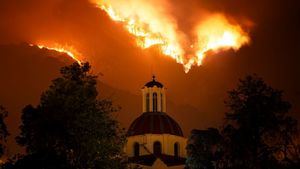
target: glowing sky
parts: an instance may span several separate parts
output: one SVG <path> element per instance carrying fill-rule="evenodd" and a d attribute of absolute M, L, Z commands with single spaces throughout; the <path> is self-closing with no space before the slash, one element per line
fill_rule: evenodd
<path fill-rule="evenodd" d="M 141 112 L 140 88 L 151 78 L 152 73 L 156 74 L 158 80 L 162 82 L 167 87 L 168 113 L 177 120 L 184 130 L 185 136 L 193 128 L 202 128 L 221 125 L 226 110 L 223 103 L 227 91 L 235 87 L 238 79 L 248 74 L 256 73 L 273 86 L 285 90 L 286 98 L 294 104 L 292 112 L 299 120 L 300 102 L 299 80 L 300 70 L 300 36 L 299 1 L 286 3 L 282 1 L 264 0 L 245 1 L 235 0 L 230 1 L 226 0 L 211 1 L 203 0 L 170 0 L 168 8 L 170 14 L 176 21 L 178 29 L 186 34 L 185 36 L 193 36 L 192 28 L 206 17 L 206 13 L 221 13 L 230 21 L 237 22 L 247 28 L 251 28 L 249 32 L 251 43 L 242 47 L 238 51 L 228 50 L 217 53 L 211 52 L 200 67 L 193 67 L 187 75 L 184 71 L 181 64 L 176 63 L 173 59 L 162 54 L 156 46 L 145 49 L 140 48 L 136 42 L 136 38 L 125 29 L 122 23 L 115 22 L 103 11 L 87 0 L 29 0 L 25 1 L 13 0 L 2 0 L 0 7 L 0 104 L 4 105 L 11 113 L 8 120 L 12 127 L 12 133 L 16 133 L 18 127 L 19 113 L 24 106 L 31 103 L 36 105 L 40 94 L 58 74 L 59 67 L 71 63 L 65 55 L 55 52 L 32 47 L 28 45 L 41 42 L 54 43 L 73 47 L 92 64 L 94 73 L 99 75 L 100 81 L 104 83 L 100 88 L 100 94 L 111 98 L 123 108 L 117 117 L 126 128 Z"/>

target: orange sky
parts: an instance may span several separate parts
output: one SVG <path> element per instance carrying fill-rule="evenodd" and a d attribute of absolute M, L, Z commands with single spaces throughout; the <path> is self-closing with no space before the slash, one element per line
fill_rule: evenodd
<path fill-rule="evenodd" d="M 126 128 L 141 112 L 140 88 L 151 79 L 151 74 L 155 73 L 158 79 L 167 87 L 168 113 L 180 123 L 186 136 L 192 128 L 219 127 L 222 123 L 225 110 L 223 102 L 226 97 L 226 91 L 234 88 L 239 78 L 249 74 L 256 73 L 273 86 L 285 90 L 286 98 L 293 103 L 293 113 L 299 120 L 300 102 L 299 78 L 300 72 L 300 35 L 299 31 L 300 27 L 299 18 L 300 6 L 297 1 L 287 3 L 268 0 L 263 2 L 256 0 L 250 2 L 235 0 L 231 1 L 223 0 L 213 1 L 201 0 L 171 1 L 171 14 L 177 20 L 180 31 L 189 32 L 191 25 L 201 19 L 203 11 L 220 12 L 247 25 L 245 21 L 250 20 L 254 24 L 250 33 L 251 44 L 243 47 L 237 52 L 231 50 L 209 55 L 201 67 L 193 67 L 188 74 L 184 73 L 182 65 L 176 63 L 173 59 L 161 54 L 157 48 L 142 49 L 136 45 L 135 38 L 124 29 L 123 25 L 112 21 L 105 12 L 101 11 L 87 0 L 30 0 L 26 1 L 10 0 L 3 0 L 0 9 L 0 101 L 10 112 L 9 122 L 14 134 L 17 130 L 20 110 L 27 104 L 36 104 L 42 91 L 46 89 L 52 79 L 57 76 L 59 67 L 71 63 L 59 54 L 32 47 L 22 43 L 52 42 L 74 46 L 92 64 L 94 74 L 104 74 L 98 78 L 105 84 L 99 89 L 103 96 L 111 98 L 123 108 L 117 117 Z"/>

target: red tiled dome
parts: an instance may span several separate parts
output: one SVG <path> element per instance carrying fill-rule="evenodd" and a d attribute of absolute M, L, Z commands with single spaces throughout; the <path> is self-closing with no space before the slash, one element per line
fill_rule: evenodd
<path fill-rule="evenodd" d="M 183 136 L 182 130 L 181 129 L 177 122 L 165 113 L 159 112 L 148 112 L 144 113 L 135 120 L 133 122 L 130 126 L 127 135 L 130 136 L 148 134 L 170 134 L 179 136 Z"/>

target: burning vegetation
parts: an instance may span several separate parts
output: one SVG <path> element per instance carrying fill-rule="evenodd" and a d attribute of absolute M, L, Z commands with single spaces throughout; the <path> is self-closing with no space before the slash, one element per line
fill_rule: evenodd
<path fill-rule="evenodd" d="M 121 0 L 90 0 L 109 15 L 112 20 L 122 23 L 127 31 L 136 37 L 137 45 L 143 48 L 148 48 L 155 45 L 158 46 L 163 54 L 171 57 L 184 66 L 185 72 L 188 72 L 193 65 L 201 65 L 203 60 L 207 55 L 208 50 L 209 51 L 217 52 L 221 50 L 232 49 L 237 50 L 242 46 L 250 42 L 250 39 L 246 31 L 244 31 L 240 25 L 236 23 L 231 23 L 223 14 L 213 14 L 209 15 L 202 20 L 198 24 L 194 25 L 194 32 L 192 37 L 178 28 L 175 18 L 171 16 L 166 8 L 169 4 L 165 1 L 159 1 L 159 3 L 155 1 L 139 0 L 119 1 Z"/>
<path fill-rule="evenodd" d="M 137 45 L 138 46 L 144 49 L 155 46 L 165 55 L 174 59 L 178 63 L 182 64 L 186 73 L 190 70 L 192 66 L 200 66 L 208 55 L 209 52 L 217 53 L 224 50 L 232 49 L 236 51 L 250 42 L 250 38 L 247 32 L 243 28 L 242 24 L 238 23 L 234 19 L 229 20 L 223 13 L 206 14 L 192 24 L 189 30 L 184 30 L 179 27 L 176 17 L 171 14 L 169 1 L 165 0 L 158 1 L 136 0 L 89 0 L 99 8 L 106 12 L 109 17 L 114 21 L 123 25 L 126 30 L 135 37 Z M 38 47 L 65 53 L 80 64 L 83 59 L 82 55 L 72 46 L 55 43 L 45 42 L 47 43 L 34 42 Z"/>
<path fill-rule="evenodd" d="M 60 53 L 64 53 L 66 54 L 75 61 L 79 64 L 81 64 L 81 60 L 80 57 L 82 56 L 74 47 L 67 45 L 64 46 L 59 44 L 55 43 L 51 45 L 42 43 L 38 43 L 36 44 L 30 44 L 30 46 L 36 46 L 41 49 L 44 49 L 53 50 Z"/>

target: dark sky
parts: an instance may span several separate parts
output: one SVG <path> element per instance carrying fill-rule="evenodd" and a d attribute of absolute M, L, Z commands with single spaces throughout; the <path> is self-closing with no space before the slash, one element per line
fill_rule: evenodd
<path fill-rule="evenodd" d="M 17 132 L 20 111 L 27 104 L 36 104 L 41 93 L 58 74 L 59 67 L 72 63 L 67 57 L 58 53 L 31 47 L 26 44 L 41 41 L 46 41 L 72 45 L 85 56 L 87 61 L 91 62 L 94 74 L 104 74 L 98 78 L 102 82 L 99 88 L 102 97 L 108 97 L 124 108 L 116 116 L 126 128 L 141 112 L 141 105 L 140 90 L 144 83 L 150 80 L 152 71 L 157 75 L 157 79 L 163 83 L 168 89 L 168 113 L 178 121 L 187 136 L 191 129 L 196 128 L 202 129 L 212 126 L 217 127 L 221 125 L 226 110 L 223 103 L 226 96 L 226 91 L 234 88 L 237 83 L 238 79 L 246 75 L 255 73 L 262 77 L 272 86 L 285 91 L 285 98 L 294 105 L 291 113 L 300 120 L 300 2 L 296 0 L 292 1 L 272 0 L 254 0 L 250 1 L 240 0 L 172 0 L 172 13 L 177 20 L 181 30 L 188 31 L 190 27 L 201 15 L 202 11 L 220 12 L 227 16 L 236 20 L 249 20 L 253 24 L 250 32 L 251 44 L 243 47 L 236 52 L 230 50 L 217 54 L 213 54 L 206 58 L 202 66 L 193 68 L 188 74 L 184 73 L 182 66 L 166 56 L 162 55 L 154 48 L 143 50 L 136 46 L 134 37 L 125 31 L 122 25 L 114 22 L 102 11 L 96 8 L 86 0 L 0 0 L 0 104 L 4 105 L 10 112 L 9 123 L 13 134 Z"/>

